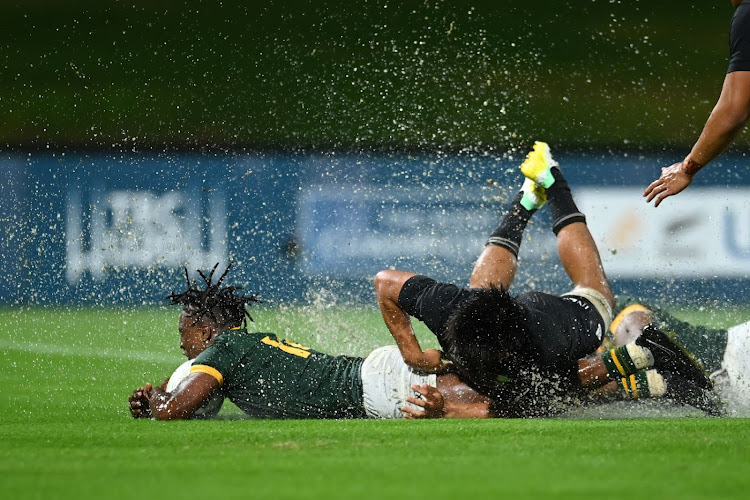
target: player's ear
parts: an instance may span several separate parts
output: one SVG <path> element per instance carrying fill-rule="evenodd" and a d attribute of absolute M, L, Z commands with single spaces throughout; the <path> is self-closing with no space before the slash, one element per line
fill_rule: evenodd
<path fill-rule="evenodd" d="M 205 327 L 202 332 L 202 338 L 205 345 L 209 345 L 216 338 L 218 334 L 224 331 L 212 323 L 208 323 Z"/>
<path fill-rule="evenodd" d="M 213 339 L 216 335 L 216 331 L 212 324 L 206 324 L 201 330 L 201 337 L 203 344 L 209 344 Z"/>

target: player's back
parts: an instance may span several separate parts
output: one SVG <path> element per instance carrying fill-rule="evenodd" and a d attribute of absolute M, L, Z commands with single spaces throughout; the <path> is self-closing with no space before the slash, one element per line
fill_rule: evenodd
<path fill-rule="evenodd" d="M 208 365 L 218 371 L 223 378 L 222 393 L 250 416 L 262 418 L 359 418 L 365 416 L 362 400 L 361 358 L 328 355 L 278 337 L 271 333 L 249 332 L 242 328 L 222 333 L 196 360 L 194 364 Z"/>

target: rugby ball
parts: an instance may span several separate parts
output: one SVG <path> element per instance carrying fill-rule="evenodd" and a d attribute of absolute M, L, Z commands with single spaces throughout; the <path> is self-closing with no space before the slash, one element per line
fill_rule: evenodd
<path fill-rule="evenodd" d="M 217 393 L 212 396 L 207 402 L 194 412 L 194 418 L 203 419 L 213 418 L 218 414 L 222 406 L 224 400 L 223 396 Z M 189 375 L 192 364 L 194 360 L 188 360 L 179 366 L 170 377 L 166 387 L 166 392 L 173 392 L 185 378 Z"/>

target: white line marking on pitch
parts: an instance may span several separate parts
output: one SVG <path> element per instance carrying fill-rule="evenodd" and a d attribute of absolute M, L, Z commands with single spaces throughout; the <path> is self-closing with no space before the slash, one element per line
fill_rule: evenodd
<path fill-rule="evenodd" d="M 173 363 L 178 364 L 184 361 L 183 357 L 159 353 L 147 352 L 125 351 L 117 351 L 89 348 L 79 348 L 67 346 L 25 343 L 19 343 L 4 341 L 0 341 L 0 350 L 7 351 L 21 351 L 34 353 L 67 356 L 89 357 L 117 359 L 157 363 Z"/>

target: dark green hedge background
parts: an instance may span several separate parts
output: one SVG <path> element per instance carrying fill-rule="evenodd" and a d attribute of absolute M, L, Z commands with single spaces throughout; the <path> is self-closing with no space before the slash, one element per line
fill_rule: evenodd
<path fill-rule="evenodd" d="M 727 33 L 733 10 L 729 0 L 656 0 L 336 1 L 226 1 L 222 2 L 130 1 L 65 1 L 40 0 L 0 4 L 0 143 L 12 148 L 68 146 L 125 149 L 152 147 L 306 148 L 507 151 L 538 137 L 566 147 L 660 148 L 687 147 L 696 139 L 719 94 L 728 61 Z M 749 145 L 747 133 L 737 142 Z"/>

